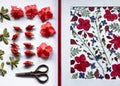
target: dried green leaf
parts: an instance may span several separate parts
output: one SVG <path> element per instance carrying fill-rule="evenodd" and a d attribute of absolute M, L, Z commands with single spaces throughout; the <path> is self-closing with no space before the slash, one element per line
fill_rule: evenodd
<path fill-rule="evenodd" d="M 3 22 L 3 17 L 4 16 L 0 15 L 0 22 Z"/>
<path fill-rule="evenodd" d="M 4 77 L 7 72 L 6 70 L 2 70 L 2 73 L 1 73 L 3 77 Z"/>
<path fill-rule="evenodd" d="M 3 35 L 0 35 L 0 41 L 2 41 L 3 37 Z"/>
<path fill-rule="evenodd" d="M 5 14 L 7 15 L 3 15 L 4 18 L 8 20 L 10 20 L 10 19 L 9 15 Z"/>
<path fill-rule="evenodd" d="M 3 56 L 0 56 L 0 60 L 3 60 Z"/>
<path fill-rule="evenodd" d="M 6 27 L 3 31 L 3 36 L 5 37 L 9 37 L 9 32 L 8 32 Z"/>
<path fill-rule="evenodd" d="M 8 45 L 8 40 L 5 38 L 3 38 L 3 42 L 7 45 Z"/>
<path fill-rule="evenodd" d="M 4 53 L 4 51 L 2 50 L 0 50 L 0 55 L 3 55 Z"/>
<path fill-rule="evenodd" d="M 2 62 L 1 65 L 1 69 L 5 68 L 4 67 L 4 62 Z"/>
<path fill-rule="evenodd" d="M 9 65 L 10 65 L 10 62 L 7 61 L 6 64 Z"/>
<path fill-rule="evenodd" d="M 8 13 L 8 9 L 5 9 L 2 5 L 1 9 L 1 13 L 4 14 Z"/>

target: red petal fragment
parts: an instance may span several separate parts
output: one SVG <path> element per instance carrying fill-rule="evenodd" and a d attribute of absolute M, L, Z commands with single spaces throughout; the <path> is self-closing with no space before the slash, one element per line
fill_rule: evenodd
<path fill-rule="evenodd" d="M 26 30 L 30 31 L 33 30 L 34 25 L 28 25 L 26 28 Z"/>
<path fill-rule="evenodd" d="M 31 38 L 35 35 L 31 32 L 27 32 L 29 31 L 25 32 L 26 37 Z"/>
<path fill-rule="evenodd" d="M 78 17 L 77 16 L 73 16 L 71 20 L 72 21 L 77 21 L 78 19 Z"/>
<path fill-rule="evenodd" d="M 19 55 L 20 53 L 20 51 L 19 53 L 17 48 L 11 48 L 11 52 L 16 55 Z"/>
<path fill-rule="evenodd" d="M 18 32 L 22 32 L 22 29 L 21 28 L 17 26 L 13 26 L 14 30 Z"/>
<path fill-rule="evenodd" d="M 92 33 L 88 33 L 88 35 L 91 39 L 94 35 Z"/>
<path fill-rule="evenodd" d="M 30 56 L 34 56 L 36 54 L 34 52 L 30 50 L 26 50 L 24 53 L 26 54 L 24 55 Z"/>
<path fill-rule="evenodd" d="M 26 48 L 32 48 L 34 46 L 30 43 L 28 42 L 24 42 L 26 43 L 22 43 L 24 44 Z"/>
<path fill-rule="evenodd" d="M 23 64 L 28 67 L 28 66 L 32 66 L 33 64 L 33 62 L 31 61 L 25 61 Z"/>
<path fill-rule="evenodd" d="M 77 44 L 75 40 L 73 39 L 71 39 L 70 42 L 72 44 Z"/>
<path fill-rule="evenodd" d="M 17 33 L 12 36 L 12 40 L 14 41 L 18 38 L 19 34 L 20 33 Z"/>

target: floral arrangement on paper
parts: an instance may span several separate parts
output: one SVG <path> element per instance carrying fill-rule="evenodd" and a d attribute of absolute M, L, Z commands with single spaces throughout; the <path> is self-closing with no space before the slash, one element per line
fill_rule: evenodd
<path fill-rule="evenodd" d="M 120 77 L 120 33 L 120 7 L 72 7 L 70 11 L 70 15 L 71 19 L 70 20 L 70 34 L 72 35 L 70 39 L 70 61 L 71 65 L 70 67 L 71 71 L 71 75 L 72 79 L 115 79 L 119 79 Z"/>

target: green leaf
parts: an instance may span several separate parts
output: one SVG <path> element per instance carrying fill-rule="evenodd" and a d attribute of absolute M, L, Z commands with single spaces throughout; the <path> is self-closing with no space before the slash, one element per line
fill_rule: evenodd
<path fill-rule="evenodd" d="M 0 56 L 0 60 L 3 60 L 3 58 L 4 57 Z"/>
<path fill-rule="evenodd" d="M 0 15 L 0 22 L 3 22 L 3 16 Z"/>
<path fill-rule="evenodd" d="M 118 23 L 114 23 L 110 25 L 110 28 L 114 30 L 116 32 L 120 32 L 120 25 Z"/>
<path fill-rule="evenodd" d="M 4 14 L 8 13 L 8 9 L 5 9 L 2 5 L 1 10 L 2 14 Z"/>
<path fill-rule="evenodd" d="M 3 37 L 2 33 L 0 36 L 0 41 L 2 41 Z"/>
<path fill-rule="evenodd" d="M 8 45 L 8 40 L 5 38 L 3 38 L 3 42 L 7 45 Z"/>
<path fill-rule="evenodd" d="M 72 75 L 72 79 L 77 79 L 78 77 L 78 73 L 76 73 Z"/>
<path fill-rule="evenodd" d="M 0 50 L 0 55 L 3 55 L 4 53 L 4 51 L 2 50 Z"/>
<path fill-rule="evenodd" d="M 6 27 L 3 31 L 3 36 L 5 37 L 9 37 L 9 32 L 8 32 Z"/>
<path fill-rule="evenodd" d="M 117 56 L 120 60 L 120 53 L 118 51 L 116 54 L 116 58 Z"/>
<path fill-rule="evenodd" d="M 6 70 L 2 70 L 2 73 L 1 73 L 3 77 L 4 77 L 7 72 Z"/>
<path fill-rule="evenodd" d="M 4 62 L 2 62 L 1 65 L 1 69 L 5 68 L 4 67 Z"/>
<path fill-rule="evenodd" d="M 89 56 L 87 57 L 91 60 L 93 60 L 95 59 Z"/>
<path fill-rule="evenodd" d="M 9 15 L 5 14 L 7 15 L 3 15 L 3 16 L 6 20 L 10 20 L 10 19 Z"/>
<path fill-rule="evenodd" d="M 94 75 L 92 71 L 91 72 L 87 72 L 86 78 L 89 79 L 94 78 Z"/>
<path fill-rule="evenodd" d="M 81 51 L 78 47 L 76 48 L 71 47 L 70 51 L 71 55 L 71 57 L 73 57 L 78 54 L 80 53 L 78 52 L 82 52 Z"/>

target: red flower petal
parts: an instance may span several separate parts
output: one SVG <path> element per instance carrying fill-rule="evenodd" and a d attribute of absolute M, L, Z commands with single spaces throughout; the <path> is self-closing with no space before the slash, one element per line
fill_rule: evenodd
<path fill-rule="evenodd" d="M 80 57 L 76 56 L 75 59 L 76 62 L 79 63 L 80 63 Z"/>
<path fill-rule="evenodd" d="M 34 25 L 28 25 L 26 28 L 26 30 L 31 31 L 29 30 L 33 30 Z"/>
<path fill-rule="evenodd" d="M 83 53 L 80 57 L 80 62 L 82 62 L 86 61 L 85 55 Z"/>

